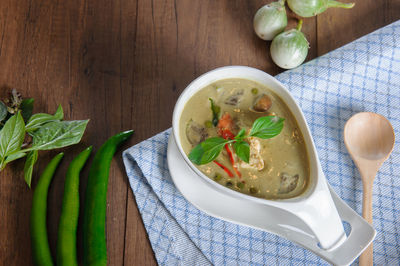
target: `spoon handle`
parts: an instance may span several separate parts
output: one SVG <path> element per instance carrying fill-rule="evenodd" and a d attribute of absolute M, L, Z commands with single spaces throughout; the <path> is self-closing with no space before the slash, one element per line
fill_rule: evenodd
<path fill-rule="evenodd" d="M 372 196 L 373 178 L 367 178 L 363 178 L 363 180 L 370 180 L 372 179 L 372 183 L 371 181 L 364 181 L 363 184 L 363 206 L 362 213 L 363 217 L 366 221 L 372 225 L 373 224 L 372 205 Z M 359 259 L 359 265 L 362 266 L 369 266 L 373 265 L 373 244 L 371 241 L 371 243 L 367 248 L 361 255 Z"/>

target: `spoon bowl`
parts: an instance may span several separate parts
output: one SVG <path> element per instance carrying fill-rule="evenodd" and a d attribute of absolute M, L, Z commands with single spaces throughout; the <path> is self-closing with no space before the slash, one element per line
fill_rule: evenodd
<path fill-rule="evenodd" d="M 389 156 L 393 149 L 395 141 L 395 136 L 392 125 L 384 116 L 375 113 L 367 112 L 361 112 L 351 117 L 347 122 L 344 128 L 344 142 L 353 160 L 360 172 L 363 185 L 363 208 L 362 213 L 364 218 L 372 225 L 372 192 L 373 182 L 378 171 L 382 164 Z M 373 265 L 373 248 L 372 243 L 360 257 L 360 265 Z"/>
<path fill-rule="evenodd" d="M 395 136 L 394 135 L 393 129 L 389 121 L 384 117 L 378 114 L 367 112 L 363 112 L 355 115 L 346 123 L 344 134 L 345 141 L 347 148 L 353 155 L 369 160 L 379 160 L 386 159 L 390 154 L 393 148 Z"/>

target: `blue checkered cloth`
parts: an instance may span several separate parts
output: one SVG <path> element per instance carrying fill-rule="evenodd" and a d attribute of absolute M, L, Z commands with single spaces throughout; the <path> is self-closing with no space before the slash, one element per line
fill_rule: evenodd
<path fill-rule="evenodd" d="M 362 184 L 357 170 L 346 150 L 343 140 L 343 129 L 346 121 L 354 114 L 361 111 L 371 111 L 381 114 L 390 120 L 398 137 L 400 128 L 400 20 L 292 70 L 280 74 L 276 77 L 289 89 L 303 111 L 310 127 L 323 169 L 329 182 L 338 195 L 357 212 L 361 214 L 362 202 Z M 123 153 L 123 157 L 130 184 L 132 189 L 158 263 L 164 265 L 326 265 L 325 261 L 307 250 L 285 239 L 272 234 L 227 222 L 208 216 L 186 201 L 174 185 L 169 174 L 166 156 L 168 138 L 171 131 L 167 130 L 130 148 Z M 375 180 L 373 194 L 373 207 L 374 227 L 378 231 L 374 243 L 374 265 L 400 265 L 400 144 L 398 139 L 392 154 L 380 170 Z"/>

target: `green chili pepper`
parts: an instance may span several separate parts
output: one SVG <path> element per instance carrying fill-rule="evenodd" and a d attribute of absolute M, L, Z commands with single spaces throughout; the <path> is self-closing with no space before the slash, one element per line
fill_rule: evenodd
<path fill-rule="evenodd" d="M 48 241 L 47 230 L 46 225 L 47 203 L 48 190 L 54 174 L 64 154 L 60 153 L 54 157 L 46 167 L 43 172 L 33 193 L 31 214 L 30 218 L 31 234 L 32 249 L 33 261 L 35 265 L 45 266 L 49 265 L 53 265 L 53 262 Z"/>
<path fill-rule="evenodd" d="M 79 208 L 79 189 L 80 173 L 91 153 L 93 147 L 88 147 L 77 156 L 73 160 L 70 164 L 67 171 L 65 180 L 63 200 L 61 213 L 58 230 L 57 251 L 56 261 L 58 266 L 69 265 L 78 265 L 76 241 L 76 233 L 78 224 Z"/>
<path fill-rule="evenodd" d="M 128 139 L 133 133 L 132 129 L 131 131 L 122 132 L 108 139 L 100 148 L 93 160 L 89 173 L 85 198 L 85 202 L 83 222 L 83 257 L 84 265 L 107 265 L 107 253 L 105 229 L 106 218 L 107 190 L 108 180 L 111 161 L 118 146 Z"/>

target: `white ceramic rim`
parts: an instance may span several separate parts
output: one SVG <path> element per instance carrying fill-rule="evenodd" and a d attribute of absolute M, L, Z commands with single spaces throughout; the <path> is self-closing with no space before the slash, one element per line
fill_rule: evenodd
<path fill-rule="evenodd" d="M 200 76 L 190 83 L 183 91 L 177 101 L 173 111 L 172 128 L 174 135 L 175 141 L 182 156 L 191 169 L 201 178 L 214 188 L 231 195 L 263 204 L 274 205 L 279 205 L 287 203 L 291 203 L 300 202 L 308 198 L 314 191 L 320 178 L 321 169 L 314 144 L 307 124 L 304 116 L 300 108 L 286 87 L 280 82 L 269 74 L 255 68 L 244 66 L 225 66 L 210 71 Z M 187 101 L 196 93 L 203 88 L 215 82 L 231 78 L 241 78 L 251 80 L 266 86 L 278 95 L 286 104 L 297 121 L 304 138 L 309 159 L 310 167 L 310 183 L 305 191 L 301 195 L 287 199 L 277 199 L 271 200 L 259 198 L 232 190 L 212 180 L 201 172 L 189 159 L 183 150 L 180 139 L 179 125 L 181 114 Z"/>

